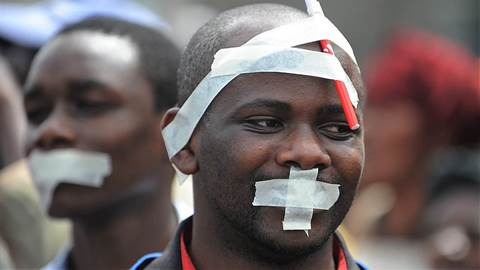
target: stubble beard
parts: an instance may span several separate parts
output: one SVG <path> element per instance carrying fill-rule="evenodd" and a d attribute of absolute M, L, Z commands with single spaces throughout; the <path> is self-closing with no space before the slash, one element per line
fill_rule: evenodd
<path fill-rule="evenodd" d="M 219 222 L 217 228 L 222 236 L 224 245 L 229 252 L 237 254 L 249 260 L 254 260 L 258 262 L 267 262 L 271 264 L 285 265 L 305 258 L 320 250 L 326 244 L 345 215 L 349 207 L 349 199 L 341 196 L 339 200 L 329 214 L 332 217 L 326 223 L 322 225 L 322 233 L 318 234 L 304 245 L 294 247 L 277 239 L 268 229 L 272 222 L 267 220 L 262 220 L 262 208 L 253 206 L 252 204 L 255 192 L 255 180 L 252 180 L 246 189 L 240 189 L 232 185 L 226 185 L 221 193 L 217 188 L 209 188 L 214 186 L 210 184 L 204 186 L 205 190 L 203 192 L 207 195 L 210 206 L 217 214 Z M 223 167 L 223 175 L 236 175 L 227 173 L 229 169 Z M 212 179 L 223 179 L 216 175 Z M 249 196 L 241 196 L 242 193 Z M 235 183 L 229 180 L 228 183 Z M 234 181 L 242 181 L 238 179 Z"/>

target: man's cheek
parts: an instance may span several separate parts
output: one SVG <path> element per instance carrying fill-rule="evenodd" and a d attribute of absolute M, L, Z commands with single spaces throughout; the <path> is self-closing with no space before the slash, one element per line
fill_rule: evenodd
<path fill-rule="evenodd" d="M 244 137 L 239 136 L 232 141 L 231 148 L 231 154 L 237 162 L 237 166 L 245 167 L 245 170 L 249 172 L 266 164 L 274 160 L 274 151 L 275 147 L 272 147 L 272 143 L 269 141 L 250 137 L 242 136 Z"/>
<path fill-rule="evenodd" d="M 363 168 L 364 162 L 364 153 L 363 148 L 360 144 L 356 147 L 341 147 L 334 151 L 331 151 L 331 155 L 335 158 L 332 159 L 332 165 L 338 167 L 337 169 L 341 172 L 344 172 L 345 176 L 349 178 L 358 178 Z"/>

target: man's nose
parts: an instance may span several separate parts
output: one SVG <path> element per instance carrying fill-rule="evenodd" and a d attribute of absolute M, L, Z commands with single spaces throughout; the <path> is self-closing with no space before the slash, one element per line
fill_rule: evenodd
<path fill-rule="evenodd" d="M 279 165 L 288 167 L 295 166 L 305 170 L 314 168 L 325 169 L 331 165 L 331 159 L 329 153 L 327 152 L 321 139 L 316 131 L 310 127 L 301 127 L 290 133 L 288 137 L 279 149 L 276 156 L 276 160 Z"/>
<path fill-rule="evenodd" d="M 36 129 L 33 136 L 34 136 L 33 141 L 29 150 L 30 152 L 34 148 L 40 149 L 46 151 L 55 149 L 60 148 L 67 148 L 75 146 L 76 137 L 75 132 L 71 126 L 68 119 L 62 112 L 58 110 L 54 110 Z"/>

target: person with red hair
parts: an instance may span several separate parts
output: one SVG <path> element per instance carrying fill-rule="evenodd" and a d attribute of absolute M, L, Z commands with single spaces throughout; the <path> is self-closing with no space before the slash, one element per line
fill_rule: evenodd
<path fill-rule="evenodd" d="M 418 220 L 422 212 L 425 198 L 425 192 L 432 159 L 439 153 L 440 149 L 461 147 L 478 150 L 480 129 L 480 90 L 476 59 L 463 48 L 444 38 L 416 30 L 405 30 L 396 33 L 390 38 L 384 48 L 367 67 L 365 78 L 368 95 L 368 104 L 366 110 L 366 164 L 363 182 L 364 192 L 373 186 L 383 198 L 382 209 L 377 211 L 375 222 L 369 221 L 374 232 L 386 235 L 415 237 Z M 375 197 L 369 192 L 370 200 Z"/>

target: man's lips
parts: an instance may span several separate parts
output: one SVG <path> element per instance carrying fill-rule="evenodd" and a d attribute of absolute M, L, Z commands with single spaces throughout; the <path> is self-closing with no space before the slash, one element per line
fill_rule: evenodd
<path fill-rule="evenodd" d="M 318 181 L 331 184 L 340 184 L 336 177 L 330 177 L 320 176 L 315 179 L 315 181 Z M 295 178 L 292 179 L 287 176 L 288 177 L 267 177 L 263 178 L 263 177 L 259 179 L 255 179 L 255 182 L 259 182 L 273 180 L 279 179 L 296 180 Z"/>

